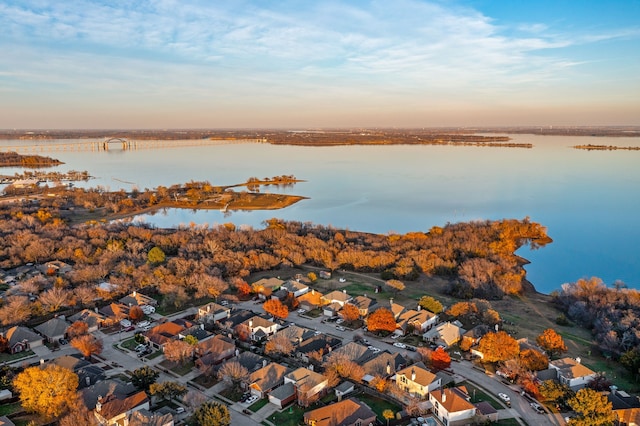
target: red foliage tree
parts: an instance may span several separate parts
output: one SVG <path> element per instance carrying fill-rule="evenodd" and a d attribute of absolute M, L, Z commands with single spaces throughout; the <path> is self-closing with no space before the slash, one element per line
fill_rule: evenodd
<path fill-rule="evenodd" d="M 545 330 L 537 337 L 536 342 L 551 356 L 556 353 L 565 352 L 568 350 L 562 338 L 554 329 L 549 328 Z"/>
<path fill-rule="evenodd" d="M 93 354 L 97 354 L 101 353 L 103 348 L 103 344 L 102 340 L 97 338 L 92 335 L 88 334 L 74 338 L 70 343 L 73 347 L 80 351 L 80 353 L 88 359 Z"/>
<path fill-rule="evenodd" d="M 431 360 L 432 366 L 436 369 L 443 370 L 449 368 L 451 363 L 451 358 L 449 354 L 442 347 L 438 347 L 431 355 Z"/>
<path fill-rule="evenodd" d="M 373 332 L 382 331 L 386 331 L 390 333 L 396 331 L 396 322 L 394 317 L 391 311 L 385 308 L 380 308 L 375 311 L 368 316 L 367 323 L 367 327 L 369 331 Z"/>
<path fill-rule="evenodd" d="M 263 305 L 264 311 L 272 315 L 277 318 L 283 319 L 287 318 L 289 313 L 288 308 L 277 299 L 268 299 Z"/>
<path fill-rule="evenodd" d="M 67 328 L 66 333 L 68 338 L 71 339 L 87 334 L 88 334 L 88 324 L 82 321 L 76 321 Z"/>
<path fill-rule="evenodd" d="M 139 306 L 132 306 L 129 311 L 129 317 L 132 321 L 136 322 L 140 320 L 144 317 L 144 313 L 141 307 Z"/>

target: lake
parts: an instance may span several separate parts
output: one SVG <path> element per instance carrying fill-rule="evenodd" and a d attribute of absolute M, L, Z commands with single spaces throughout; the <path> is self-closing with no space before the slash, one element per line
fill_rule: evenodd
<path fill-rule="evenodd" d="M 464 146 L 416 146 L 408 145 L 315 147 L 281 146 L 257 143 L 224 144 L 207 146 L 124 151 L 116 148 L 97 152 L 41 152 L 66 163 L 50 171 L 87 170 L 94 178 L 87 185 L 112 189 L 153 188 L 157 186 L 205 180 L 217 185 L 241 183 L 253 176 L 260 178 L 286 174 L 305 180 L 284 192 L 310 197 L 284 210 L 240 212 L 169 210 L 135 218 L 160 227 L 172 227 L 192 223 L 212 225 L 229 222 L 261 228 L 264 220 L 274 217 L 375 233 L 427 231 L 433 226 L 473 220 L 529 217 L 547 227 L 553 243 L 537 251 L 524 248 L 518 253 L 532 262 L 526 267 L 528 278 L 539 291 L 547 293 L 579 278 L 597 276 L 610 285 L 616 280 L 623 280 L 629 287 L 640 288 L 640 261 L 637 248 L 640 237 L 640 151 L 586 151 L 569 148 L 581 144 L 640 146 L 640 138 L 625 138 L 513 135 L 513 142 L 534 144 L 532 149 Z M 31 144 L 31 141 L 2 141 L 3 145 Z M 10 175 L 21 170 L 6 167 L 0 174 Z"/>

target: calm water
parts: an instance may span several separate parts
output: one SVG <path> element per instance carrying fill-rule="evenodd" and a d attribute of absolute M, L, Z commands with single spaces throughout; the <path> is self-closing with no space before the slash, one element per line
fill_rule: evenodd
<path fill-rule="evenodd" d="M 265 219 L 275 217 L 376 233 L 426 231 L 435 225 L 481 219 L 522 218 L 526 216 L 546 226 L 555 243 L 537 251 L 521 250 L 520 254 L 533 262 L 527 268 L 529 280 L 542 292 L 549 292 L 566 282 L 572 282 L 582 277 L 599 276 L 609 285 L 619 278 L 631 287 L 640 288 L 640 260 L 638 254 L 640 231 L 640 151 L 586 151 L 571 149 L 572 145 L 592 143 L 605 145 L 640 146 L 640 138 L 550 137 L 515 135 L 513 141 L 534 143 L 533 149 L 435 146 L 388 146 L 296 147 L 253 143 L 136 151 L 111 150 L 107 152 L 54 152 L 42 153 L 66 162 L 57 171 L 88 170 L 95 178 L 88 185 L 116 189 L 147 188 L 203 180 L 222 185 L 244 182 L 247 178 L 292 174 L 307 181 L 285 191 L 310 198 L 283 210 L 224 214 L 218 211 L 171 210 L 137 218 L 162 227 L 171 227 L 190 223 L 211 224 L 230 222 L 261 228 Z M 14 174 L 18 169 L 3 169 L 0 174 Z M 6 141 L 4 145 L 16 145 L 21 141 Z"/>

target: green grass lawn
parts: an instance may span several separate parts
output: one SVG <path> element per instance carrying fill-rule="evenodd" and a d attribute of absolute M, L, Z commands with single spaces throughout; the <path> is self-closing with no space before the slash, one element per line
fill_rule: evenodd
<path fill-rule="evenodd" d="M 509 418 L 507 419 L 502 419 L 495 423 L 494 422 L 495 425 L 504 426 L 519 426 L 520 423 L 514 418 Z"/>
<path fill-rule="evenodd" d="M 471 403 L 476 403 L 485 401 L 489 403 L 494 408 L 498 410 L 500 409 L 504 409 L 504 406 L 499 403 L 493 396 L 487 394 L 483 391 L 475 386 L 471 385 L 467 382 L 464 382 L 465 385 L 471 397 Z"/>
<path fill-rule="evenodd" d="M 15 354 L 1 353 L 0 354 L 0 363 L 7 363 L 24 358 L 34 355 L 34 352 L 31 350 L 26 350 L 28 351 L 19 352 Z"/>
<path fill-rule="evenodd" d="M 365 394 L 359 394 L 356 398 L 369 406 L 376 414 L 379 420 L 386 424 L 386 422 L 382 414 L 384 410 L 389 409 L 395 413 L 401 411 L 402 407 L 394 403 Z"/>
<path fill-rule="evenodd" d="M 272 423 L 279 426 L 297 426 L 303 422 L 304 409 L 294 404 L 280 412 L 275 413 L 267 419 Z"/>
<path fill-rule="evenodd" d="M 195 365 L 193 361 L 190 361 L 183 364 L 177 364 L 167 360 L 165 360 L 160 363 L 160 365 L 169 370 L 181 376 L 183 376 L 189 373 Z"/>
<path fill-rule="evenodd" d="M 239 389 L 234 389 L 233 387 L 229 387 L 218 393 L 222 396 L 227 399 L 232 401 L 237 402 L 241 399 L 243 392 Z"/>
<path fill-rule="evenodd" d="M 20 403 L 18 402 L 14 402 L 16 403 L 6 404 L 0 405 L 0 416 L 8 416 L 8 415 L 22 411 L 22 407 Z"/>
<path fill-rule="evenodd" d="M 269 402 L 268 398 L 264 398 L 259 400 L 250 406 L 248 409 L 254 412 L 256 412 L 266 405 Z"/>

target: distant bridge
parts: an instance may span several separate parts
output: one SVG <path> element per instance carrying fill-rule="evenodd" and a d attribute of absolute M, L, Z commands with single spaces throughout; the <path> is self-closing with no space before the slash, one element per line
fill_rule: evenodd
<path fill-rule="evenodd" d="M 0 152 L 21 152 L 26 153 L 66 151 L 88 151 L 92 152 L 109 151 L 115 145 L 115 149 L 126 150 L 134 150 L 191 147 L 196 146 L 223 145 L 251 143 L 267 143 L 267 139 L 205 139 L 183 140 L 132 140 L 127 138 L 113 137 L 108 137 L 101 141 L 71 141 L 62 143 L 45 141 L 35 144 L 26 144 L 5 146 L 0 144 Z"/>

